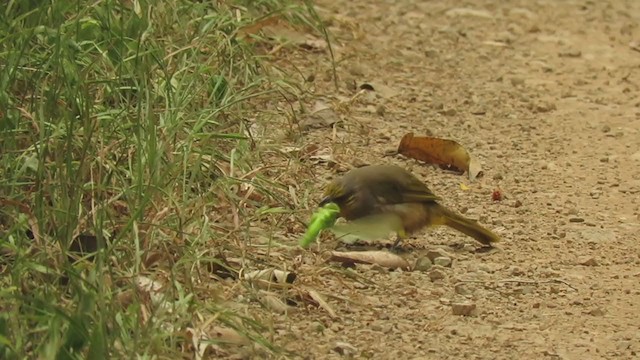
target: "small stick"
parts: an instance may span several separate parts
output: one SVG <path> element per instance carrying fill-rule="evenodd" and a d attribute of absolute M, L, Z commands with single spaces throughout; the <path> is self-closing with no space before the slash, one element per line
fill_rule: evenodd
<path fill-rule="evenodd" d="M 542 284 L 546 284 L 550 283 L 563 284 L 568 287 L 577 292 L 579 291 L 573 286 L 566 281 L 561 279 L 538 280 L 518 279 L 505 279 L 501 280 L 489 280 L 485 281 L 481 280 L 461 280 L 457 283 L 484 283 L 482 284 L 491 283 L 509 283 L 532 284 L 537 285 Z"/>

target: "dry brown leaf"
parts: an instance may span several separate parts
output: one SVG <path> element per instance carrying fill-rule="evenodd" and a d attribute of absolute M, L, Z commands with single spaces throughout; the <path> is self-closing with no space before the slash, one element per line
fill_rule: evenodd
<path fill-rule="evenodd" d="M 482 173 L 481 165 L 470 156 L 466 149 L 456 142 L 452 140 L 438 138 L 426 136 L 417 137 L 412 133 L 408 133 L 402 138 L 398 148 L 398 152 L 405 156 L 432 164 L 436 164 L 445 169 L 453 169 L 462 172 L 467 172 L 470 180 L 473 180 Z"/>
<path fill-rule="evenodd" d="M 264 292 L 261 294 L 262 302 L 265 307 L 277 313 L 284 314 L 290 311 L 291 307 L 286 304 L 276 296 L 270 293 Z"/>
<path fill-rule="evenodd" d="M 252 40 L 250 36 L 258 34 L 263 28 L 277 24 L 280 20 L 279 16 L 271 16 L 260 20 L 250 25 L 240 28 L 237 32 L 237 38 L 247 40 L 245 41 L 251 42 Z"/>
<path fill-rule="evenodd" d="M 337 314 L 324 298 L 319 293 L 314 290 L 308 290 L 308 293 L 311 298 L 318 303 L 320 307 L 321 307 L 333 318 L 337 318 Z"/>
<path fill-rule="evenodd" d="M 404 270 L 409 270 L 410 266 L 409 262 L 403 258 L 395 254 L 385 251 L 359 251 L 347 252 L 331 251 L 331 260 L 342 262 L 349 262 L 371 264 L 375 264 L 392 269 L 400 268 Z"/>
<path fill-rule="evenodd" d="M 228 344 L 241 345 L 250 345 L 250 340 L 246 337 L 242 335 L 235 330 L 230 328 L 215 326 L 209 333 L 211 338 L 216 340 L 216 341 Z"/>

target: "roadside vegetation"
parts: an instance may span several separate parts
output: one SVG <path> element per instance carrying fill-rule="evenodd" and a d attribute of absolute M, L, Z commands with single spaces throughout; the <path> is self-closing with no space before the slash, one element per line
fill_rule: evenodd
<path fill-rule="evenodd" d="M 201 341 L 217 346 L 219 341 L 259 343 L 261 351 L 280 351 L 268 339 L 268 327 L 252 314 L 236 311 L 212 283 L 239 276 L 221 254 L 241 262 L 250 254 L 251 230 L 266 214 L 291 212 L 292 207 L 277 195 L 288 189 L 255 164 L 261 159 L 260 144 L 250 131 L 254 124 L 267 122 L 274 117 L 292 117 L 293 109 L 277 110 L 265 105 L 297 85 L 295 77 L 288 78 L 270 63 L 268 52 L 261 51 L 260 23 L 272 17 L 323 36 L 312 7 L 307 3 L 292 4 L 286 0 L 240 1 L 10 1 L 0 11 L 0 275 L 0 359 L 189 358 L 206 350 Z M 226 337 L 224 331 L 242 339 Z"/>

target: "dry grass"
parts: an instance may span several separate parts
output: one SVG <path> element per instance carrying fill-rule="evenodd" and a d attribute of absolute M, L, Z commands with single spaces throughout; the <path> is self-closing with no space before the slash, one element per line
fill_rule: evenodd
<path fill-rule="evenodd" d="M 297 132 L 294 109 L 273 107 L 273 98 L 305 95 L 304 81 L 271 65 L 267 48 L 274 48 L 273 40 L 264 37 L 261 27 L 271 17 L 322 36 L 319 19 L 308 4 L 301 7 L 281 1 L 190 2 L 190 1 L 106 2 L 52 2 L 41 5 L 10 1 L 0 16 L 0 149 L 0 232 L 1 236 L 0 357 L 7 359 L 30 358 L 177 358 L 211 354 L 222 356 L 239 350 L 221 343 L 255 344 L 242 351 L 264 354 L 280 351 L 268 340 L 269 325 L 255 308 L 264 295 L 236 278 L 244 271 L 281 265 L 273 253 L 289 232 L 301 229 L 295 209 L 308 206 L 308 185 L 283 176 L 284 170 L 298 170 L 290 154 L 270 145 L 260 133 L 285 124 L 290 137 Z"/>

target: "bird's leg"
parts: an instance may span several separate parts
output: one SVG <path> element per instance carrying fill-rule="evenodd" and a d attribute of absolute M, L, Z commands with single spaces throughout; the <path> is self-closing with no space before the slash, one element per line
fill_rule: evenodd
<path fill-rule="evenodd" d="M 398 249 L 398 245 L 403 241 L 406 236 L 404 229 L 402 229 L 396 232 L 396 238 L 391 248 L 391 249 L 395 250 Z"/>

